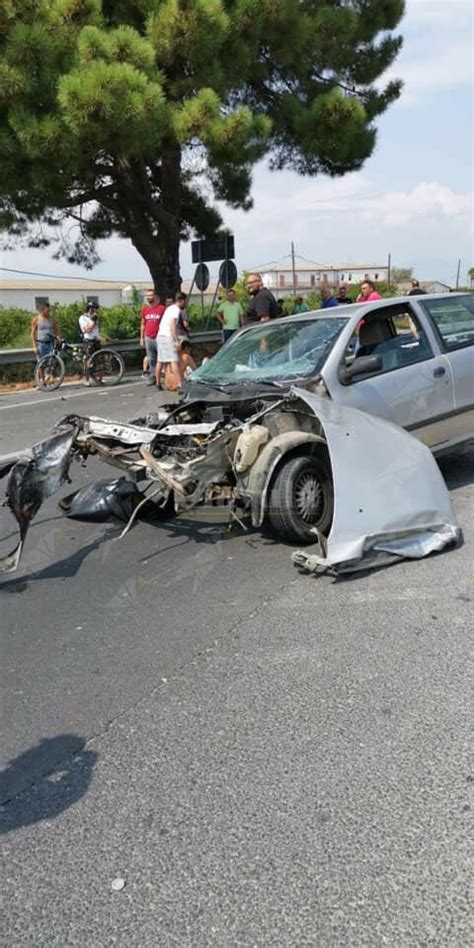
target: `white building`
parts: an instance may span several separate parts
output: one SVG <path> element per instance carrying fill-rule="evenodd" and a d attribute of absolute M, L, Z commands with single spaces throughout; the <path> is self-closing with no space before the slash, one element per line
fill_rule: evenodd
<path fill-rule="evenodd" d="M 338 264 L 296 263 L 294 276 L 291 261 L 270 266 L 266 265 L 253 268 L 251 272 L 261 273 L 264 284 L 274 293 L 284 296 L 293 293 L 294 284 L 297 292 L 309 292 L 316 289 L 325 282 L 331 286 L 337 286 L 340 282 L 348 285 L 361 283 L 364 279 L 368 279 L 375 283 L 388 280 L 388 268 L 386 264 Z"/>
<path fill-rule="evenodd" d="M 123 283 L 111 281 L 79 280 L 14 280 L 0 279 L 0 307 L 6 308 L 15 307 L 33 312 L 37 311 L 41 303 L 48 302 L 52 305 L 56 303 L 63 305 L 80 301 L 85 302 L 96 302 L 106 307 L 119 304 L 122 300 L 121 296 Z"/>
<path fill-rule="evenodd" d="M 114 281 L 52 279 L 48 281 L 21 279 L 16 280 L 0 279 L 0 317 L 2 308 L 14 307 L 34 313 L 42 303 L 65 305 L 76 302 L 93 302 L 105 307 L 132 303 L 134 289 L 143 299 L 146 290 L 152 286 L 151 281 L 144 282 L 138 281 L 133 284 Z M 204 295 L 207 303 L 212 298 L 215 287 L 215 280 Z M 189 293 L 191 281 L 182 282 L 182 290 Z M 193 300 L 200 297 L 195 285 L 192 296 Z"/>

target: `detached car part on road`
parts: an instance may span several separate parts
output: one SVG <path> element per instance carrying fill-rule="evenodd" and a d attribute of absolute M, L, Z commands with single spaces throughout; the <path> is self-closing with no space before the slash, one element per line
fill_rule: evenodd
<path fill-rule="evenodd" d="M 164 508 L 188 509 L 202 502 L 227 501 L 233 518 L 249 516 L 255 528 L 267 522 L 279 536 L 294 543 L 319 543 L 316 559 L 298 560 L 303 565 L 342 568 L 386 557 L 422 555 L 455 540 L 458 534 L 447 490 L 429 449 L 439 454 L 473 438 L 474 310 L 472 296 L 456 295 L 384 301 L 283 319 L 242 330 L 190 378 L 183 401 L 130 424 L 68 415 L 61 427 L 74 431 L 70 453 L 85 459 L 92 454 L 146 484 L 144 498 L 149 497 Z M 6 493 L 21 530 L 22 507 L 17 509 L 18 490 L 10 490 L 17 476 L 13 467 Z"/>

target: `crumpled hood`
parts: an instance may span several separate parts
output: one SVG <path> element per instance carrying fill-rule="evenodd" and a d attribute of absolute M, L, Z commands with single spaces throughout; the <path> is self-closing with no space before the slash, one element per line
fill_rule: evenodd
<path fill-rule="evenodd" d="M 445 482 L 430 450 L 405 430 L 381 418 L 312 394 L 304 389 L 293 389 L 294 394 L 309 406 L 323 427 L 330 457 L 334 487 L 334 515 L 329 538 L 315 536 L 316 550 L 311 548 L 292 554 L 295 564 L 311 571 L 323 570 L 330 567 L 337 571 L 361 569 L 390 562 L 404 557 L 419 558 L 456 541 L 460 535 Z"/>

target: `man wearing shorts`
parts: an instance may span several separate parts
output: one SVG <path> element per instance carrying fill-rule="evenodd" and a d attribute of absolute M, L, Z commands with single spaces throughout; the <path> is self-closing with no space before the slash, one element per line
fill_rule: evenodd
<path fill-rule="evenodd" d="M 176 297 L 174 303 L 167 307 L 161 319 L 157 337 L 158 360 L 156 366 L 156 384 L 158 389 L 162 388 L 161 383 L 161 374 L 162 368 L 170 364 L 178 385 L 181 385 L 182 377 L 179 362 L 179 357 L 178 353 L 180 345 L 180 341 L 178 333 L 178 322 L 181 312 L 186 307 L 186 296 L 180 293 Z"/>

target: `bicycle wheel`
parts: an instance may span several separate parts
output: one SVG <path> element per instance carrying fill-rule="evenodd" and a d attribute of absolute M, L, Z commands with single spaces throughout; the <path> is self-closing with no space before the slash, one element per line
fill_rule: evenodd
<path fill-rule="evenodd" d="M 61 384 L 65 375 L 65 366 L 63 361 L 59 355 L 55 353 L 43 357 L 37 362 L 34 373 L 35 382 L 38 388 L 44 391 L 55 391 Z"/>
<path fill-rule="evenodd" d="M 112 350 L 103 348 L 93 353 L 88 362 L 88 370 L 91 380 L 96 384 L 116 385 L 122 377 L 124 370 L 124 364 L 120 355 L 116 352 Z"/>

